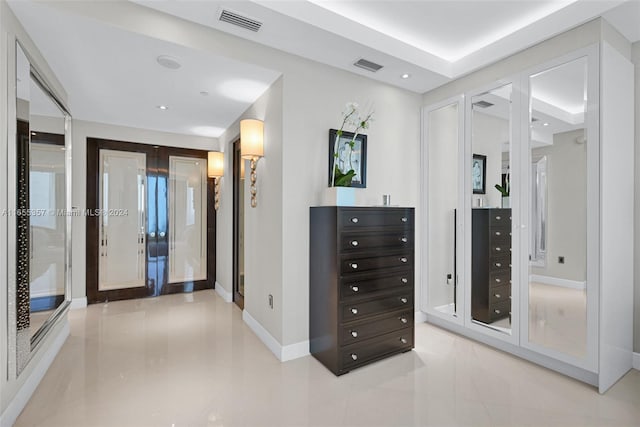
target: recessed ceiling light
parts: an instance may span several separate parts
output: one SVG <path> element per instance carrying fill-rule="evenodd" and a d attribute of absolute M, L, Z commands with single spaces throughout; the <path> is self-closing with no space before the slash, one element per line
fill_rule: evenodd
<path fill-rule="evenodd" d="M 404 79 L 408 79 L 410 76 L 410 74 L 406 73 L 404 74 L 402 74 L 401 78 Z"/>
<path fill-rule="evenodd" d="M 544 124 L 543 122 L 543 126 L 549 126 L 549 123 L 545 122 Z"/>
<path fill-rule="evenodd" d="M 157 57 L 157 62 L 162 66 L 166 68 L 173 69 L 171 70 L 179 69 L 181 66 L 177 58 L 167 55 L 161 55 Z"/>
<path fill-rule="evenodd" d="M 161 105 L 157 106 L 158 109 L 163 110 L 167 110 L 168 108 L 168 106 L 164 105 Z"/>

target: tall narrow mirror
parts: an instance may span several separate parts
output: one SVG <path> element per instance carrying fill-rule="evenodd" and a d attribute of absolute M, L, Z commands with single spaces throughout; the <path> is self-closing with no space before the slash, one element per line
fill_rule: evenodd
<path fill-rule="evenodd" d="M 511 157 L 512 85 L 508 84 L 477 95 L 471 98 L 471 144 L 473 156 L 471 160 L 472 193 L 471 236 L 471 314 L 474 321 L 499 331 L 511 333 L 512 228 L 510 200 L 514 195 L 511 187 L 512 155 Z"/>
<path fill-rule="evenodd" d="M 31 64 L 21 46 L 16 42 L 16 180 L 17 184 L 16 211 L 16 311 L 16 372 L 20 373 L 29 360 L 32 349 L 40 342 L 68 299 L 68 285 L 69 281 L 67 265 L 69 246 L 69 218 L 67 210 L 67 167 L 68 149 L 66 136 L 68 116 Z"/>
<path fill-rule="evenodd" d="M 587 58 L 581 58 L 530 77 L 530 133 L 529 158 L 530 164 L 529 231 L 529 342 L 575 357 L 585 358 L 587 350 L 586 280 L 587 198 L 587 160 L 585 118 L 587 102 Z"/>
<path fill-rule="evenodd" d="M 456 219 L 459 191 L 459 126 L 460 116 L 459 105 L 457 102 L 426 112 L 427 147 L 426 152 L 428 208 L 427 232 L 428 292 L 427 298 L 430 311 L 440 314 L 456 316 L 458 312 L 457 283 L 457 259 L 456 252 L 459 247 L 456 243 Z"/>

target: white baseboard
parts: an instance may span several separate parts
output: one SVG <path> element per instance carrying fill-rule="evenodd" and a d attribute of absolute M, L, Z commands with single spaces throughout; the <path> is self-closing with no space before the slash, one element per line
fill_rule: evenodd
<path fill-rule="evenodd" d="M 568 288 L 580 290 L 586 290 L 586 281 L 577 281 L 547 276 L 535 275 L 530 275 L 530 281 L 548 285 L 558 286 Z"/>
<path fill-rule="evenodd" d="M 215 285 L 215 290 L 218 295 L 226 302 L 228 303 L 232 302 L 232 295 L 231 293 L 226 291 L 224 287 L 218 282 L 216 280 Z"/>
<path fill-rule="evenodd" d="M 414 317 L 415 323 L 424 323 L 427 321 L 427 317 L 426 313 L 423 313 L 423 312 L 419 310 L 415 312 Z"/>
<path fill-rule="evenodd" d="M 247 310 L 243 310 L 243 320 L 249 327 L 267 347 L 276 357 L 279 361 L 283 362 L 305 356 L 309 354 L 309 340 L 289 345 L 283 347 L 258 321 L 249 314 Z"/>
<path fill-rule="evenodd" d="M 70 327 L 65 315 L 65 323 L 60 331 L 44 352 L 39 362 L 34 368 L 2 414 L 0 414 L 0 426 L 12 426 L 28 402 L 47 371 L 66 340 L 70 333 Z"/>
<path fill-rule="evenodd" d="M 640 370 L 640 353 L 633 353 L 633 363 L 632 365 L 634 369 L 639 370 Z"/>
<path fill-rule="evenodd" d="M 82 297 L 80 298 L 73 298 L 70 305 L 70 309 L 75 310 L 73 309 L 78 309 L 87 307 L 88 302 L 87 301 L 87 297 Z"/>

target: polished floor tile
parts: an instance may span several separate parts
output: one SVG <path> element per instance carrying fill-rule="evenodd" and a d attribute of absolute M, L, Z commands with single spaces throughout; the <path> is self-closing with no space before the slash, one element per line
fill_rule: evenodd
<path fill-rule="evenodd" d="M 640 371 L 631 371 L 606 394 L 601 396 L 594 388 L 509 355 L 427 324 L 416 325 L 416 349 L 337 377 L 309 356 L 281 364 L 243 322 L 241 311 L 233 304 L 224 303 L 212 290 L 200 292 L 102 304 L 70 312 L 71 334 L 18 420 L 15 426 L 136 426 L 202 426 L 211 427 L 258 426 L 640 426 Z"/>

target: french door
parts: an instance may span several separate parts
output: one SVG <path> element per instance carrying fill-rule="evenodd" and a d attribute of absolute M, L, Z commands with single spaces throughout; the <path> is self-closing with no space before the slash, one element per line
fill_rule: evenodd
<path fill-rule="evenodd" d="M 212 288 L 215 280 L 215 211 L 208 208 L 207 200 L 212 200 L 213 184 L 206 176 L 207 152 L 201 151 L 88 138 L 87 211 L 87 296 L 90 303 L 142 297 Z"/>

